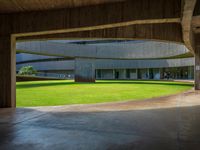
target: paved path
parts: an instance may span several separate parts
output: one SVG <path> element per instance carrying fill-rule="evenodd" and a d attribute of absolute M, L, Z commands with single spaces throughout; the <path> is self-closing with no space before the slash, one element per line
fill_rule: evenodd
<path fill-rule="evenodd" d="M 24 108 L 12 109 L 0 109 L 0 149 L 5 150 L 87 150 L 167 150 L 200 150 L 200 92 L 189 91 L 182 94 L 172 96 L 153 99 L 135 102 L 131 101 L 127 102 L 123 102 L 91 105 L 77 105 L 50 107 Z"/>

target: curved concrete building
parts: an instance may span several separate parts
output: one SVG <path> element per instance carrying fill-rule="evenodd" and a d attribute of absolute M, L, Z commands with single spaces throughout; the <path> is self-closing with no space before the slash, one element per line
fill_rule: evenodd
<path fill-rule="evenodd" d="M 108 41 L 101 40 L 99 41 L 79 41 L 75 42 L 66 41 L 68 42 L 56 41 L 39 41 L 19 42 L 16 46 L 17 52 L 43 55 L 54 56 L 60 56 L 68 58 L 87 58 L 110 59 L 152 59 L 165 58 L 178 57 L 184 55 L 190 54 L 189 50 L 185 46 L 176 43 L 147 41 Z"/>
<path fill-rule="evenodd" d="M 17 72 L 22 66 L 31 65 L 38 71 L 40 76 L 46 76 L 64 78 L 75 78 L 75 81 L 83 82 L 86 81 L 95 81 L 95 79 L 162 79 L 166 78 L 177 79 L 194 79 L 194 59 L 187 48 L 183 45 L 174 43 L 170 43 L 147 41 L 106 41 L 102 40 L 98 41 L 85 41 L 81 40 L 79 41 L 41 41 L 23 42 L 17 43 Z"/>

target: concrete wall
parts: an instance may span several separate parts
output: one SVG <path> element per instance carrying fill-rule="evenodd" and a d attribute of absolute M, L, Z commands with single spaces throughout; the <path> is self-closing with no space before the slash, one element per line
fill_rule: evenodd
<path fill-rule="evenodd" d="M 113 69 L 113 68 L 117 69 L 121 69 L 128 68 L 126 69 L 143 68 L 156 68 L 173 67 L 189 66 L 193 66 L 194 64 L 194 58 L 184 58 L 180 59 L 167 59 L 149 60 L 105 60 L 97 59 L 95 65 L 97 69 Z"/>
<path fill-rule="evenodd" d="M 190 66 L 194 66 L 194 58 L 184 58 L 180 59 L 169 59 L 149 60 L 120 60 L 96 59 L 94 62 L 95 69 L 122 69 L 127 68 L 125 69 L 144 68 L 156 68 L 175 67 Z M 42 70 L 42 71 L 49 70 L 74 70 L 75 68 L 75 61 L 73 60 L 65 60 L 63 61 L 59 61 L 39 62 L 32 63 L 18 64 L 17 66 L 17 70 L 19 70 L 22 66 L 26 65 L 30 65 L 34 67 L 35 69 L 39 71 Z M 95 60 L 93 59 L 89 59 L 89 63 L 91 60 Z"/>
<path fill-rule="evenodd" d="M 181 0 L 139 0 L 127 0 L 129 1 L 117 2 L 111 4 L 93 5 L 89 5 L 86 7 L 74 7 L 69 10 L 66 6 L 64 9 L 54 8 L 57 10 L 52 10 L 46 6 L 40 7 L 41 3 L 37 4 L 38 10 L 34 12 L 35 8 L 27 12 L 26 6 L 19 3 L 13 7 L 5 4 L 12 4 L 8 1 L 5 1 L 1 15 L 0 16 L 1 23 L 0 30 L 0 53 L 1 51 L 0 60 L 0 84 L 0 107 L 15 107 L 16 98 L 15 97 L 15 49 L 14 47 L 16 38 L 22 37 L 27 38 L 26 36 L 39 36 L 44 35 L 46 39 L 51 34 L 60 34 L 65 33 L 64 38 L 100 38 L 149 39 L 163 40 L 184 43 L 194 52 L 192 45 L 194 42 L 192 36 L 197 31 L 193 31 L 193 26 L 192 22 L 193 12 L 197 0 L 184 0 L 183 4 Z M 200 89 L 200 72 L 196 68 L 196 85 L 196 89 Z M 199 62 L 200 54 L 199 56 L 199 51 L 195 54 L 196 61 Z M 14 8 L 20 9 L 20 11 L 13 11 L 16 13 L 11 13 Z M 200 45 L 197 41 L 194 46 L 196 47 Z M 58 35 L 54 35 L 54 37 L 61 37 Z M 29 3 L 29 7 L 34 4 Z M 199 26 L 195 27 L 198 31 Z M 199 63 L 196 63 L 198 69 Z M 48 4 L 53 8 L 51 4 Z"/>
<path fill-rule="evenodd" d="M 75 64 L 74 60 L 70 60 L 68 61 L 56 61 L 40 62 L 31 63 L 19 64 L 17 65 L 17 69 L 18 71 L 21 67 L 27 65 L 25 66 L 29 65 L 33 66 L 36 70 L 40 71 L 41 69 L 41 71 L 50 70 L 74 70 L 75 67 L 74 62 Z"/>
<path fill-rule="evenodd" d="M 19 53 L 21 54 L 16 54 L 16 61 L 17 63 L 29 61 L 34 61 L 39 60 L 50 59 L 59 58 L 61 57 L 51 56 L 37 55 L 33 54 Z"/>
<path fill-rule="evenodd" d="M 94 59 L 90 59 L 76 58 L 75 63 L 75 82 L 95 82 L 95 61 Z"/>
<path fill-rule="evenodd" d="M 113 59 L 143 59 L 149 58 L 147 59 L 156 58 L 167 58 L 174 57 L 182 55 L 189 53 L 189 50 L 183 45 L 178 44 L 174 43 L 146 41 L 136 43 L 132 42 L 117 43 L 103 44 L 72 44 L 55 42 L 47 41 L 32 41 L 28 42 L 21 42 L 17 43 L 17 48 L 16 46 L 17 51 L 22 52 L 29 53 L 46 55 L 53 56 L 58 56 L 74 58 L 79 57 L 86 58 L 90 58 Z"/>

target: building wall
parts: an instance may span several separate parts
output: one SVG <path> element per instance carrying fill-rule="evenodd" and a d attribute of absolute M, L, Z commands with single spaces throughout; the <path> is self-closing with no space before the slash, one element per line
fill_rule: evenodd
<path fill-rule="evenodd" d="M 96 59 L 95 62 L 95 69 L 124 69 L 124 68 L 128 69 L 147 68 L 161 68 L 176 67 L 193 66 L 194 64 L 194 58 L 183 58 L 181 59 L 165 59 L 145 60 L 120 60 L 100 59 Z M 75 66 L 75 61 L 73 60 L 63 60 L 61 61 L 57 61 L 37 62 L 33 62 L 21 64 L 17 64 L 17 70 L 19 70 L 22 66 L 27 65 L 35 66 L 33 67 L 37 70 L 44 70 L 42 71 L 49 70 L 74 70 Z"/>
<path fill-rule="evenodd" d="M 193 79 L 194 73 L 192 66 L 194 66 L 194 58 L 180 58 L 178 59 L 168 59 L 134 60 L 99 59 L 83 59 L 85 63 L 80 63 L 76 65 L 77 67 L 81 65 L 88 64 L 92 63 L 95 70 L 96 70 L 95 75 L 96 73 L 96 79 L 161 79 L 165 78 L 167 72 L 170 72 L 170 77 L 172 78 L 181 79 L 185 78 L 181 74 L 185 71 L 187 71 L 187 79 Z M 58 60 L 53 60 L 57 57 L 48 56 L 44 56 L 28 54 L 17 54 L 17 71 L 23 66 L 31 65 L 38 71 L 40 76 L 50 76 L 64 78 L 69 78 L 73 79 L 75 74 L 74 69 L 75 71 L 75 60 L 63 60 L 58 57 Z M 177 68 L 184 68 L 184 67 L 189 69 L 181 70 Z M 84 68 L 83 66 L 80 68 Z"/>
<path fill-rule="evenodd" d="M 48 41 L 30 41 L 28 42 L 21 42 L 17 43 L 16 47 L 17 51 L 22 52 L 28 53 L 45 55 L 54 56 L 60 56 L 72 58 L 80 57 L 83 58 L 88 58 L 111 59 L 144 59 L 163 58 L 178 57 L 179 55 L 183 55 L 190 52 L 189 51 L 184 45 L 176 44 L 177 43 L 162 42 L 148 41 L 136 42 L 132 42 L 116 43 L 102 44 L 96 43 L 98 44 L 70 44 Z"/>

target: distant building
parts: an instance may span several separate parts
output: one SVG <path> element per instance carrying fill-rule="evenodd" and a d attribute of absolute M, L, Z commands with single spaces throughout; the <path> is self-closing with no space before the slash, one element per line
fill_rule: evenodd
<path fill-rule="evenodd" d="M 37 42 L 29 44 L 29 46 L 24 47 L 22 43 L 17 47 L 20 49 L 24 48 L 26 53 L 18 52 L 16 56 L 17 71 L 23 66 L 30 65 L 34 67 L 38 72 L 38 76 L 47 76 L 52 77 L 73 79 L 75 77 L 76 63 L 76 56 L 84 58 L 87 65 L 88 58 L 95 68 L 95 79 L 152 79 L 156 80 L 163 79 L 194 79 L 194 59 L 187 49 L 182 45 L 159 42 L 133 41 L 96 41 L 92 41 L 52 41 L 48 43 L 40 43 L 38 44 L 43 44 L 38 46 Z M 67 56 L 47 56 L 50 51 L 51 49 L 51 55 L 55 54 L 59 54 L 62 49 L 63 46 L 62 54 Z M 52 42 L 55 42 L 54 46 L 61 48 L 59 50 L 53 49 Z M 42 51 L 36 47 L 39 47 L 40 49 L 44 44 L 47 49 Z M 27 54 L 30 53 L 38 53 L 38 51 L 43 53 L 47 53 L 47 55 L 35 54 Z M 151 53 L 145 52 L 149 49 L 151 49 Z M 96 58 L 97 55 L 100 58 Z M 89 58 L 85 57 L 88 55 Z"/>

